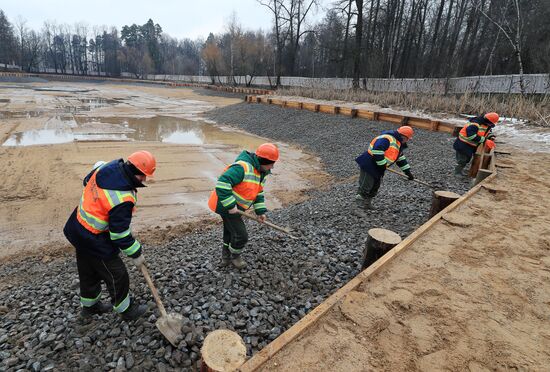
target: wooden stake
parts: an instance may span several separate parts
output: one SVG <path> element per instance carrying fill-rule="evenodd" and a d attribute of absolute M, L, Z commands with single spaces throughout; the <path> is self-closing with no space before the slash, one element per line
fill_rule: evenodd
<path fill-rule="evenodd" d="M 456 200 L 461 196 L 453 192 L 445 191 L 435 191 L 432 196 L 432 202 L 430 212 L 430 217 L 432 217 L 438 213 Z"/>
<path fill-rule="evenodd" d="M 363 256 L 362 270 L 368 267 L 376 261 L 395 246 L 401 242 L 401 237 L 394 232 L 386 229 L 378 228 L 373 228 L 368 231 L 368 236 Z"/>
<path fill-rule="evenodd" d="M 201 372 L 227 372 L 237 370 L 246 360 L 246 347 L 241 337 L 236 333 L 229 330 L 223 329 L 213 331 L 206 336 L 201 349 Z"/>

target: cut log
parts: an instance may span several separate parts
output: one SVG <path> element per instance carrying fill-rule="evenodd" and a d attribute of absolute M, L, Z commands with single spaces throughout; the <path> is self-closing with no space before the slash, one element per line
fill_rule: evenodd
<path fill-rule="evenodd" d="M 430 212 L 430 217 L 432 217 L 438 213 L 459 198 L 461 196 L 453 192 L 447 191 L 435 191 L 432 196 L 432 202 Z"/>
<path fill-rule="evenodd" d="M 401 242 L 401 237 L 396 233 L 387 229 L 377 228 L 373 228 L 368 231 L 368 236 L 364 251 L 362 269 L 363 270 L 372 264 L 395 246 Z"/>
<path fill-rule="evenodd" d="M 214 331 L 208 334 L 203 343 L 201 350 L 201 372 L 223 372 L 236 371 L 246 360 L 246 347 L 241 337 L 236 332 L 224 329 Z"/>
<path fill-rule="evenodd" d="M 483 184 L 485 185 L 482 185 L 482 188 L 486 189 L 489 192 L 495 194 L 502 193 L 506 193 L 509 191 L 506 189 L 504 189 L 496 186 Z"/>

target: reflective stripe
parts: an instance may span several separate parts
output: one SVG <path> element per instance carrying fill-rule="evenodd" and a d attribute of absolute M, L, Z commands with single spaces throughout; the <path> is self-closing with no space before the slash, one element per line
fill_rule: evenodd
<path fill-rule="evenodd" d="M 475 147 L 479 144 L 484 142 L 485 140 L 485 136 L 489 130 L 489 128 L 485 126 L 483 126 L 477 123 L 470 123 L 462 128 L 458 136 L 461 141 Z M 471 125 L 475 125 L 478 129 L 477 133 L 472 134 L 474 135 L 466 136 L 467 132 L 467 128 L 471 126 Z M 479 142 L 475 142 L 473 141 L 478 135 L 480 138 Z"/>
<path fill-rule="evenodd" d="M 384 155 L 384 151 L 382 150 L 373 150 L 375 149 L 371 150 L 371 154 L 376 155 Z"/>
<path fill-rule="evenodd" d="M 82 198 L 80 204 L 78 208 L 78 212 L 81 218 L 89 225 L 93 228 L 100 231 L 106 231 L 108 228 L 108 221 L 105 221 L 98 218 L 87 212 L 83 209 L 82 202 Z"/>
<path fill-rule="evenodd" d="M 377 165 L 381 166 L 386 164 L 387 162 L 387 160 L 386 159 L 382 159 L 384 160 L 376 161 L 376 162 Z"/>
<path fill-rule="evenodd" d="M 232 188 L 231 184 L 226 182 L 220 181 L 218 181 L 215 187 L 221 189 L 231 190 Z"/>
<path fill-rule="evenodd" d="M 253 200 L 248 200 L 243 197 L 240 195 L 234 189 L 233 191 L 234 199 L 236 199 L 236 201 L 239 205 L 245 209 L 248 209 L 253 204 Z"/>
<path fill-rule="evenodd" d="M 118 190 L 114 190 L 104 189 L 103 190 L 109 202 L 111 207 L 113 207 L 120 204 L 124 202 L 124 198 L 129 197 L 131 198 L 133 203 L 136 204 L 136 198 L 134 193 L 132 192 L 122 192 Z"/>
<path fill-rule="evenodd" d="M 397 159 L 398 162 L 403 161 L 407 160 L 405 159 L 407 158 L 403 155 L 401 156 Z"/>
<path fill-rule="evenodd" d="M 117 305 L 115 306 L 113 306 L 114 311 L 118 313 L 121 313 L 127 310 L 130 304 L 130 298 L 129 293 L 124 300 Z"/>
<path fill-rule="evenodd" d="M 404 165 L 406 166 L 401 166 L 400 169 L 404 171 L 409 169 L 411 168 L 409 164 Z"/>
<path fill-rule="evenodd" d="M 266 207 L 265 203 L 261 202 L 263 203 L 256 203 L 254 204 L 254 208 L 255 210 L 263 208 L 267 208 Z"/>
<path fill-rule="evenodd" d="M 134 240 L 134 242 L 131 246 L 127 248 L 122 250 L 127 256 L 130 256 L 138 251 L 141 246 L 141 245 L 138 240 Z"/>
<path fill-rule="evenodd" d="M 234 196 L 231 196 L 223 200 L 220 200 L 220 203 L 225 207 L 229 206 L 230 205 L 235 202 L 236 202 L 236 200 Z"/>
<path fill-rule="evenodd" d="M 96 304 L 99 300 L 101 296 L 101 292 L 99 292 L 99 294 L 94 298 L 88 298 L 80 297 L 80 302 L 82 306 L 86 307 L 90 307 Z"/>
<path fill-rule="evenodd" d="M 229 244 L 228 247 L 231 253 L 236 254 L 241 254 L 242 250 L 242 247 L 241 249 L 237 249 L 231 246 L 231 244 Z"/>
<path fill-rule="evenodd" d="M 384 155 L 384 160 L 376 161 L 376 163 L 379 167 L 384 165 L 387 167 L 391 166 L 396 160 L 399 154 L 400 150 L 400 143 L 392 136 L 388 134 L 384 134 L 374 138 L 371 142 L 368 149 L 368 153 L 371 155 Z M 374 145 L 378 139 L 387 139 L 389 142 L 389 146 L 387 150 L 378 150 L 374 149 Z M 388 156 L 390 155 L 395 156 L 395 159 Z"/>
<path fill-rule="evenodd" d="M 225 247 L 230 245 L 227 243 L 223 243 L 224 248 Z"/>
<path fill-rule="evenodd" d="M 120 233 L 117 233 L 110 231 L 110 236 L 111 240 L 116 240 L 121 239 L 131 234 L 131 229 L 129 229 L 125 231 Z"/>

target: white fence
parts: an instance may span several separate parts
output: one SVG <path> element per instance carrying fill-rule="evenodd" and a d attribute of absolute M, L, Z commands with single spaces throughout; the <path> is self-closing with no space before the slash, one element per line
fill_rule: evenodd
<path fill-rule="evenodd" d="M 361 78 L 360 83 L 361 87 L 370 91 L 399 92 L 432 92 L 437 94 L 474 92 L 479 93 L 520 93 L 520 75 L 492 75 L 490 76 L 475 76 L 444 79 L 438 78 L 414 79 L 395 79 Z M 348 89 L 352 87 L 352 78 L 318 78 L 296 77 L 281 77 L 281 84 L 286 87 L 301 87 L 321 89 Z M 524 79 L 525 93 L 534 94 L 550 94 L 550 74 L 525 74 Z M 190 83 L 212 83 L 213 79 L 209 76 L 171 75 L 147 75 L 144 79 L 153 80 L 183 82 Z M 275 77 L 260 76 L 252 78 L 251 85 L 262 86 L 271 86 L 276 81 Z M 213 78 L 215 83 L 224 84 L 232 83 L 231 77 L 223 76 Z M 244 85 L 251 77 L 235 76 L 236 85 Z M 123 73 L 123 77 L 135 77 L 133 74 Z"/>

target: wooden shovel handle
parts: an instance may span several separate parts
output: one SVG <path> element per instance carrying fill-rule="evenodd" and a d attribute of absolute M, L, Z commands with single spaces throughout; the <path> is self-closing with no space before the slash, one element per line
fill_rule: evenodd
<path fill-rule="evenodd" d="M 434 186 L 433 186 L 428 183 L 421 180 L 419 180 L 415 178 L 415 179 L 411 180 L 413 181 L 431 188 L 434 188 Z M 403 177 L 408 178 L 408 176 L 402 173 L 389 168 L 387 168 L 388 171 L 392 173 L 396 174 Z"/>
<path fill-rule="evenodd" d="M 291 236 L 292 236 L 291 232 L 289 230 L 274 224 L 268 221 L 263 221 L 265 222 L 260 221 L 258 217 L 252 215 L 239 210 L 236 212 L 241 215 L 250 219 L 254 220 L 259 223 L 262 223 L 272 228 L 285 233 Z"/>
<path fill-rule="evenodd" d="M 161 300 L 157 290 L 152 281 L 148 271 L 144 263 L 140 267 L 143 275 L 151 291 L 161 314 L 161 317 L 166 317 L 167 314 L 163 304 Z"/>

